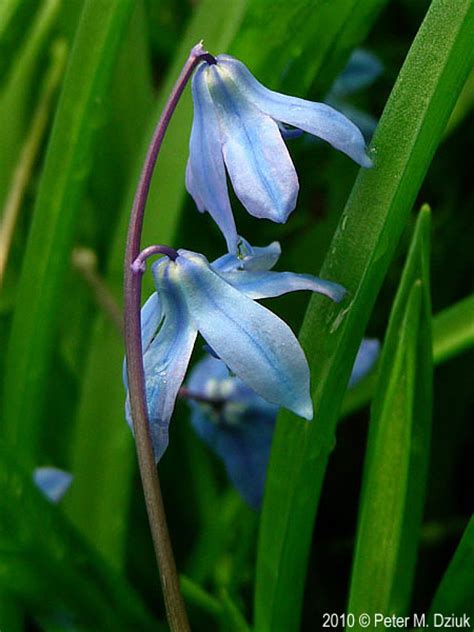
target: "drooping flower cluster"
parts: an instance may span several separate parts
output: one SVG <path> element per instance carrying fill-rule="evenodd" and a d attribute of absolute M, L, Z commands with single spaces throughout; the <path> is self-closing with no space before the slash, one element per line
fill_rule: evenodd
<path fill-rule="evenodd" d="M 283 139 L 279 123 L 287 124 L 321 138 L 349 156 L 363 167 L 370 167 L 372 163 L 365 151 L 365 140 L 359 129 L 345 116 L 328 105 L 285 95 L 269 90 L 257 81 L 242 62 L 227 55 L 218 55 L 216 64 L 201 63 L 193 77 L 193 98 L 195 110 L 186 176 L 187 187 L 201 212 L 208 211 L 224 234 L 230 252 L 236 252 L 238 238 L 229 198 L 225 172 L 226 168 L 237 196 L 251 215 L 283 223 L 295 207 L 299 188 L 298 177 Z"/>
<path fill-rule="evenodd" d="M 309 275 L 274 271 L 270 269 L 277 261 L 280 251 L 279 245 L 274 243 L 265 248 L 253 248 L 246 242 L 242 242 L 243 256 L 227 254 L 210 264 L 203 255 L 180 249 L 175 260 L 164 258 L 153 264 L 152 268 L 156 291 L 148 300 L 142 310 L 142 340 L 148 410 L 156 459 L 160 459 L 168 444 L 168 428 L 176 397 L 185 375 L 198 332 L 235 375 L 267 401 L 287 408 L 307 419 L 312 419 L 312 405 L 309 393 L 309 368 L 302 349 L 290 328 L 279 318 L 255 301 L 299 290 L 308 290 L 323 294 L 335 301 L 341 300 L 345 290 L 338 284 Z M 127 406 L 127 417 L 131 425 L 130 414 Z"/>
<path fill-rule="evenodd" d="M 330 106 L 280 94 L 267 89 L 255 79 L 242 63 L 226 54 L 213 60 L 208 54 L 197 67 L 192 86 L 195 111 L 186 176 L 187 187 L 201 212 L 208 211 L 224 234 L 229 253 L 211 263 L 201 254 L 185 250 L 166 249 L 167 256 L 152 265 L 156 291 L 145 304 L 141 312 L 143 358 L 147 407 L 156 461 L 160 459 L 168 445 L 168 427 L 178 392 L 184 379 L 198 331 L 242 387 L 239 392 L 248 389 L 261 408 L 274 411 L 282 405 L 309 421 L 313 415 L 308 364 L 300 345 L 288 325 L 256 301 L 298 290 L 318 292 L 335 301 L 343 299 L 344 290 L 340 285 L 309 275 L 272 271 L 280 253 L 279 243 L 255 249 L 238 235 L 231 207 L 226 178 L 226 171 L 238 197 L 251 215 L 284 223 L 296 204 L 299 186 L 297 175 L 283 139 L 288 134 L 283 124 L 314 134 L 345 153 L 362 166 L 371 167 L 362 134 L 354 124 Z M 127 393 L 126 416 L 131 426 L 131 415 Z"/>

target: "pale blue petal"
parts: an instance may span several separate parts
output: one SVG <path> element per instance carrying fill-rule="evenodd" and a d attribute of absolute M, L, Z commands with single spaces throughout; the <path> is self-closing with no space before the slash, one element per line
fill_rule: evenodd
<path fill-rule="evenodd" d="M 264 307 L 253 301 L 227 283 L 211 269 L 204 256 L 180 250 L 176 263 L 186 301 L 194 322 L 205 339 L 233 372 L 251 388 L 268 401 L 283 406 L 308 419 L 312 418 L 312 404 L 309 392 L 309 368 L 303 352 L 291 329 L 281 320 Z"/>
<path fill-rule="evenodd" d="M 33 473 L 33 481 L 47 499 L 54 503 L 59 502 L 67 491 L 73 479 L 72 474 L 52 466 L 37 467 Z"/>
<path fill-rule="evenodd" d="M 141 327 L 142 349 L 144 352 L 148 348 L 152 340 L 155 335 L 161 320 L 161 306 L 157 292 L 154 292 L 146 301 L 141 310 Z"/>
<path fill-rule="evenodd" d="M 371 371 L 380 353 L 380 340 L 364 338 L 361 343 L 355 361 L 348 385 L 348 389 L 354 386 Z"/>
<path fill-rule="evenodd" d="M 267 218 L 277 222 L 285 222 L 290 212 L 295 208 L 299 185 L 297 175 L 291 159 L 276 122 L 247 100 L 227 70 L 219 64 L 208 66 L 209 90 L 217 108 L 224 160 L 237 196 L 250 214 L 260 218 Z"/>
<path fill-rule="evenodd" d="M 344 288 L 339 284 L 310 275 L 287 272 L 248 272 L 243 270 L 241 271 L 236 271 L 220 273 L 223 278 L 234 287 L 253 299 L 260 299 L 276 297 L 289 292 L 304 290 L 320 293 L 337 302 L 341 301 L 346 293 Z"/>
<path fill-rule="evenodd" d="M 327 102 L 338 109 L 352 121 L 361 131 L 365 139 L 369 142 L 375 131 L 378 122 L 376 118 L 369 114 L 345 102 L 335 99 L 329 100 L 328 98 Z"/>
<path fill-rule="evenodd" d="M 337 149 L 345 153 L 361 166 L 369 167 L 373 164 L 366 154 L 365 141 L 359 129 L 343 115 L 327 105 L 281 94 L 268 89 L 257 81 L 246 67 L 239 61 L 226 55 L 218 56 L 218 65 L 227 69 L 242 93 L 241 99 L 249 101 L 264 113 L 276 120 L 301 129 L 319 137 L 328 142 Z"/>
<path fill-rule="evenodd" d="M 187 190 L 193 198 L 199 211 L 203 214 L 206 210 L 206 206 L 205 201 L 201 198 L 199 190 L 194 180 L 191 165 L 190 159 L 188 157 L 185 174 L 185 182 Z"/>
<path fill-rule="evenodd" d="M 273 242 L 265 247 L 253 247 L 245 240 L 241 236 L 239 246 L 239 255 L 235 255 L 229 253 L 215 260 L 212 264 L 212 268 L 219 272 L 226 272 L 236 270 L 246 270 L 259 271 L 270 270 L 277 262 L 281 254 L 281 248 L 279 242 Z"/>
<path fill-rule="evenodd" d="M 196 70 L 192 83 L 192 87 L 194 106 L 194 116 L 190 142 L 190 154 L 186 174 L 186 186 L 201 211 L 207 210 L 218 225 L 225 237 L 229 251 L 235 252 L 238 238 L 229 198 L 218 122 L 214 105 L 210 96 L 206 78 L 207 64 L 203 64 Z"/>
<path fill-rule="evenodd" d="M 223 362 L 212 355 L 207 355 L 198 362 L 191 372 L 187 382 L 187 386 L 192 393 L 197 393 L 204 396 L 210 396 L 211 393 L 208 387 L 210 381 L 221 381 L 225 379 L 229 376 L 229 370 Z"/>
<path fill-rule="evenodd" d="M 209 419 L 205 409 L 197 403 L 189 402 L 192 408 L 191 423 L 199 437 L 223 460 L 229 479 L 248 504 L 256 510 L 260 508 L 263 497 L 264 487 L 276 415 L 277 406 L 273 406 L 275 413 L 265 414 L 250 410 L 244 417 L 238 425 L 215 424 Z"/>
<path fill-rule="evenodd" d="M 267 271 L 272 269 L 280 257 L 281 253 L 281 247 L 279 243 L 275 241 L 265 247 L 252 247 L 252 252 L 244 257 L 242 269 L 249 271 Z"/>
<path fill-rule="evenodd" d="M 159 326 L 161 318 L 161 307 L 158 295 L 155 291 L 146 301 L 141 310 L 141 328 L 142 350 L 144 353 L 149 346 Z M 127 371 L 126 364 L 126 360 L 125 357 L 123 361 L 122 374 L 123 382 L 126 389 L 128 389 Z M 161 260 L 158 264 L 163 264 L 165 260 Z"/>
<path fill-rule="evenodd" d="M 153 266 L 156 286 L 162 303 L 163 321 L 157 334 L 150 345 L 143 358 L 146 381 L 146 393 L 149 419 L 156 462 L 159 461 L 168 445 L 168 428 L 178 391 L 183 381 L 195 341 L 197 332 L 190 319 L 187 308 L 173 274 L 176 267 L 173 262 L 168 262 L 166 266 Z"/>
<path fill-rule="evenodd" d="M 360 49 L 356 49 L 352 54 L 346 66 L 343 71 L 337 78 L 331 88 L 330 93 L 330 97 L 344 97 L 354 93 L 370 85 L 379 77 L 383 70 L 383 66 L 379 59 L 372 53 L 366 50 Z"/>

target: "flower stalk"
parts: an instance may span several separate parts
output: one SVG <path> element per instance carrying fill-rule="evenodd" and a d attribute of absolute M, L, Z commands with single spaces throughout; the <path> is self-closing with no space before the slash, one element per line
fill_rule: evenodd
<path fill-rule="evenodd" d="M 144 267 L 133 264 L 139 256 L 144 213 L 153 171 L 167 127 L 181 95 L 197 64 L 203 60 L 212 62 L 213 58 L 205 51 L 200 43 L 193 48 L 186 62 L 164 109 L 156 128 L 145 160 L 131 212 L 125 256 L 124 286 L 125 300 L 125 342 L 130 402 L 138 461 L 148 516 L 160 577 L 168 621 L 172 631 L 185 632 L 190 629 L 183 599 L 180 591 L 179 582 L 166 520 L 160 485 L 154 457 L 148 419 L 148 415 L 145 392 L 145 380 L 142 355 L 140 310 L 141 306 L 141 280 Z"/>

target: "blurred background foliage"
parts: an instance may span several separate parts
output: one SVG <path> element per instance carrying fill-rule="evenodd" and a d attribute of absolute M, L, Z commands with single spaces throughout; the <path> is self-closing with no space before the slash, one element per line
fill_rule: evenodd
<path fill-rule="evenodd" d="M 131 435 L 124 421 L 121 370 L 123 348 L 117 311 L 121 305 L 122 262 L 129 209 L 151 131 L 191 46 L 202 38 L 209 52 L 235 54 L 269 87 L 323 101 L 355 48 L 362 47 L 377 56 L 383 70 L 373 83 L 348 98 L 350 105 L 378 120 L 430 3 L 405 0 L 231 0 L 2 0 L 0 7 L 0 204 L 3 209 L 0 248 L 0 368 L 3 381 L 0 456 L 0 628 L 6 632 L 24 630 L 166 629 Z M 431 208 L 431 296 L 435 350 L 445 340 L 445 349 L 435 357 L 433 412 L 425 504 L 412 595 L 403 612 L 427 611 L 472 513 L 472 451 L 473 299 L 443 322 L 437 315 L 472 294 L 474 207 L 472 167 L 474 85 L 472 69 L 418 195 L 372 312 L 366 333 L 383 341 L 420 207 L 426 202 Z M 170 447 L 159 466 L 170 529 L 193 629 L 244 630 L 253 617 L 253 598 L 259 516 L 230 488 L 221 462 L 201 443 L 190 427 L 188 406 L 179 401 L 172 424 Z M 344 612 L 347 604 L 369 421 L 368 401 L 376 380 L 371 376 L 347 397 L 324 484 L 308 562 L 302 617 L 302 629 L 312 629 L 324 612 Z M 297 210 L 283 226 L 251 218 L 232 198 L 240 233 L 257 246 L 280 240 L 283 252 L 279 269 L 318 274 L 357 174 L 357 165 L 322 143 L 303 137 L 288 141 L 302 183 Z M 161 243 L 202 252 L 211 260 L 224 253 L 224 241 L 209 216 L 198 214 L 183 184 L 193 106 L 187 90 L 171 123 L 157 167 L 148 206 L 143 245 Z M 32 485 L 32 470 L 50 464 L 73 473 L 73 485 L 58 506 L 51 506 Z M 302 323 L 309 297 L 301 292 L 272 301 L 272 308 L 297 331 Z M 466 604 L 474 602 L 474 577 L 457 564 L 443 593 L 462 594 Z M 424 313 L 397 343 L 418 350 L 413 327 L 426 331 L 430 320 Z M 471 525 L 462 542 L 471 560 L 474 540 Z M 398 304 L 400 323 L 416 308 Z M 144 297 L 151 288 L 150 278 L 144 278 Z M 449 13 L 449 2 L 433 2 Z M 383 360 L 388 367 L 400 360 L 393 357 Z M 437 595 L 438 605 L 454 603 Z M 419 277 L 426 286 L 429 276 L 426 270 Z"/>

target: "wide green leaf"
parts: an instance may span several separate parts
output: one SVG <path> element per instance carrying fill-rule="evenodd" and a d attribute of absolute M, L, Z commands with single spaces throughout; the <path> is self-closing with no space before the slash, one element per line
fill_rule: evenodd
<path fill-rule="evenodd" d="M 276 629 L 293 630 L 298 628 L 304 584 L 302 569 L 306 564 L 315 516 L 329 456 L 334 447 L 339 408 L 358 347 L 376 297 L 420 186 L 444 130 L 445 125 L 473 62 L 474 6 L 470 0 L 463 0 L 454 4 L 434 0 L 412 46 L 387 104 L 372 144 L 375 168 L 360 173 L 333 240 L 320 276 L 338 281 L 348 289 L 348 299 L 341 305 L 333 305 L 321 298 L 312 298 L 301 332 L 301 341 L 309 359 L 313 382 L 314 421 L 307 423 L 284 411 L 279 416 L 270 463 L 261 526 L 257 565 L 256 608 L 256 628 L 263 632 Z"/>
<path fill-rule="evenodd" d="M 372 617 L 376 613 L 403 615 L 407 611 L 413 581 L 424 499 L 430 440 L 432 393 L 431 315 L 429 289 L 429 209 L 420 212 L 410 250 L 391 314 L 380 363 L 380 370 L 372 408 L 364 471 L 364 476 L 348 609 L 358 620 L 359 614 L 366 613 Z"/>

